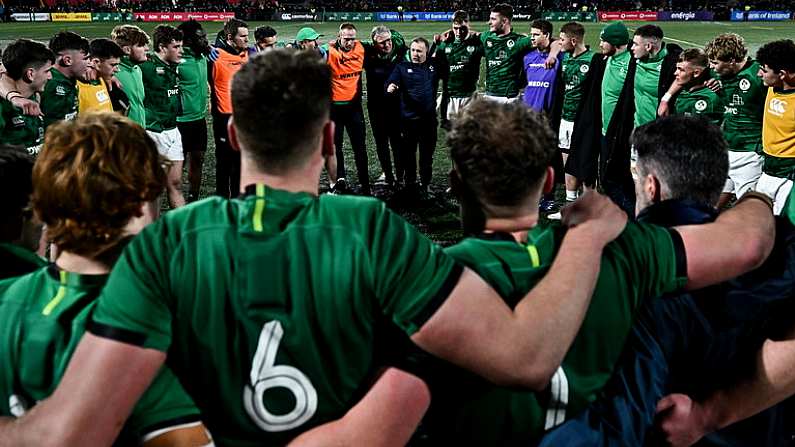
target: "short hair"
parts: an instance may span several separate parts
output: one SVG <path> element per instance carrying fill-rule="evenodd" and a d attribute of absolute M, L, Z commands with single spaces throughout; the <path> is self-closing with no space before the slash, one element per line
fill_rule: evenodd
<path fill-rule="evenodd" d="M 248 28 L 248 24 L 244 21 L 235 18 L 231 18 L 225 22 L 223 29 L 225 36 L 232 36 L 232 37 L 236 36 L 240 28 Z"/>
<path fill-rule="evenodd" d="M 658 26 L 649 24 L 650 25 L 644 25 L 636 29 L 634 35 L 642 37 L 641 38 L 663 40 L 664 36 L 663 30 Z"/>
<path fill-rule="evenodd" d="M 486 214 L 496 217 L 506 216 L 498 210 L 502 207 L 515 207 L 523 204 L 534 189 L 539 187 L 544 174 L 552 162 L 556 149 L 556 140 L 545 117 L 520 103 L 500 104 L 484 99 L 476 99 L 466 108 L 453 123 L 447 138 L 452 160 L 465 188 L 475 196 Z"/>
<path fill-rule="evenodd" d="M 159 51 L 161 45 L 165 47 L 169 45 L 170 43 L 183 40 L 183 32 L 169 25 L 158 25 L 153 32 L 153 43 L 155 52 Z"/>
<path fill-rule="evenodd" d="M 425 46 L 426 50 L 426 51 L 430 49 L 430 44 L 428 40 L 423 37 L 417 37 L 413 39 L 412 39 L 411 43 L 421 43 Z"/>
<path fill-rule="evenodd" d="M 492 7 L 491 12 L 497 13 L 509 20 L 512 20 L 513 14 L 513 7 L 506 3 L 500 3 Z"/>
<path fill-rule="evenodd" d="M 98 38 L 91 41 L 90 46 L 90 56 L 104 60 L 123 57 L 125 53 L 119 45 L 112 40 L 107 38 Z"/>
<path fill-rule="evenodd" d="M 461 24 L 470 20 L 468 12 L 467 12 L 463 10 L 457 10 L 459 11 L 455 11 L 453 15 L 452 22 L 457 24 Z"/>
<path fill-rule="evenodd" d="M 736 61 L 740 61 L 747 57 L 748 51 L 743 37 L 734 33 L 724 33 L 717 36 L 705 45 L 705 52 L 709 59 L 725 62 Z"/>
<path fill-rule="evenodd" d="M 660 181 L 664 193 L 672 199 L 689 199 L 712 206 L 716 204 L 722 191 L 729 168 L 728 153 L 728 146 L 720 128 L 702 117 L 677 115 L 665 117 L 639 127 L 634 132 L 631 139 L 638 156 L 637 168 L 642 176 L 654 173 Z"/>
<path fill-rule="evenodd" d="M 33 159 L 23 147 L 3 144 L 0 147 L 0 187 L 4 192 L 0 201 L 0 207 L 2 211 L 0 215 L 0 227 L 3 231 L 0 235 L 0 241 L 9 242 L 20 237 L 16 229 L 21 224 L 22 218 L 29 206 L 32 192 L 32 179 Z M 6 234 L 10 231 L 17 234 Z"/>
<path fill-rule="evenodd" d="M 70 50 L 81 51 L 87 54 L 90 52 L 89 41 L 85 38 L 73 32 L 67 31 L 61 31 L 51 38 L 49 42 L 49 48 L 57 57 L 63 51 Z"/>
<path fill-rule="evenodd" d="M 251 59 L 235 74 L 232 84 L 231 97 L 233 109 L 233 121 L 240 141 L 245 147 L 245 151 L 264 173 L 284 173 L 303 164 L 313 151 L 312 142 L 318 138 L 329 115 L 331 100 L 331 74 L 328 64 L 312 52 L 287 49 L 278 49 L 261 53 Z"/>
<path fill-rule="evenodd" d="M 703 68 L 707 68 L 709 65 L 708 59 L 705 52 L 699 48 L 692 48 L 684 50 L 680 55 L 679 60 L 681 62 L 687 62 L 693 65 Z"/>
<path fill-rule="evenodd" d="M 254 37 L 256 42 L 260 42 L 265 39 L 277 36 L 277 31 L 271 26 L 264 25 L 256 28 L 254 33 Z"/>
<path fill-rule="evenodd" d="M 346 23 L 342 23 L 339 27 L 339 31 L 345 30 L 347 29 L 356 31 L 357 29 L 355 25 L 353 23 L 345 22 Z"/>
<path fill-rule="evenodd" d="M 26 70 L 30 68 L 39 69 L 48 62 L 55 63 L 55 55 L 49 48 L 42 43 L 27 39 L 18 39 L 7 46 L 2 57 L 2 63 L 11 79 L 16 80 L 20 80 Z"/>
<path fill-rule="evenodd" d="M 150 40 L 148 35 L 140 27 L 133 25 L 119 25 L 114 27 L 111 33 L 111 39 L 121 47 L 128 46 L 141 46 L 148 45 Z"/>
<path fill-rule="evenodd" d="M 391 31 L 387 26 L 383 25 L 378 25 L 374 27 L 373 28 L 371 32 L 371 37 L 373 40 L 376 36 L 389 34 L 391 37 Z"/>
<path fill-rule="evenodd" d="M 543 34 L 551 36 L 553 31 L 553 27 L 552 23 L 546 20 L 534 20 L 531 24 L 530 28 L 540 29 Z"/>
<path fill-rule="evenodd" d="M 586 32 L 585 27 L 581 24 L 577 22 L 570 22 L 562 25 L 560 32 L 564 34 L 570 38 L 578 38 L 581 42 L 584 38 Z"/>
<path fill-rule="evenodd" d="M 788 39 L 784 40 L 780 40 L 767 43 L 760 47 L 756 54 L 756 58 L 760 65 L 766 66 L 776 71 L 783 70 L 795 75 L 795 41 Z"/>
<path fill-rule="evenodd" d="M 159 155 L 156 145 L 143 128 L 121 114 L 106 112 L 81 114 L 74 121 L 60 121 L 48 127 L 44 143 L 33 170 L 33 191 L 32 205 L 35 213 L 47 226 L 47 236 L 62 249 L 93 258 L 101 256 L 125 238 L 125 226 L 132 218 L 140 215 L 142 205 L 157 198 L 164 189 L 166 182 L 165 160 Z"/>
<path fill-rule="evenodd" d="M 201 23 L 193 19 L 180 23 L 177 27 L 183 34 L 183 46 L 191 49 L 196 55 L 207 55 L 210 51 L 209 45 L 206 39 L 206 32 L 205 35 L 205 39 L 200 39 L 197 35 L 200 31 L 204 33 L 204 29 L 201 24 Z"/>

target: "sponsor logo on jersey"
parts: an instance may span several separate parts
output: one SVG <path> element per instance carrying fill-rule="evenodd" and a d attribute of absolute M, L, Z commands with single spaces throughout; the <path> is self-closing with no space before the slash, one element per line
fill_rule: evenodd
<path fill-rule="evenodd" d="M 697 100 L 694 106 L 696 111 L 700 111 L 699 112 L 706 110 L 707 106 L 707 102 L 704 100 Z"/>
<path fill-rule="evenodd" d="M 506 45 L 509 49 L 514 47 L 515 43 L 514 40 L 508 40 L 506 43 Z"/>
<path fill-rule="evenodd" d="M 444 49 L 446 54 L 450 54 L 452 52 L 452 48 L 448 47 Z"/>
<path fill-rule="evenodd" d="M 585 73 L 589 72 L 590 67 L 588 66 L 590 65 L 581 65 L 579 70 L 580 70 L 581 73 Z"/>
<path fill-rule="evenodd" d="M 546 69 L 546 65 L 543 63 L 530 63 L 532 64 L 528 64 L 528 68 L 542 68 Z"/>
<path fill-rule="evenodd" d="M 548 88 L 550 87 L 550 83 L 546 81 L 529 81 L 528 83 L 528 87 L 535 87 Z"/>
<path fill-rule="evenodd" d="M 175 89 L 170 89 L 167 91 L 168 97 L 175 96 L 175 95 L 179 95 L 179 89 L 177 88 Z"/>
<path fill-rule="evenodd" d="M 55 94 L 60 96 L 64 96 L 68 93 L 67 92 L 64 86 L 60 85 L 57 85 L 55 90 Z"/>
<path fill-rule="evenodd" d="M 746 80 L 745 78 L 740 80 L 739 85 L 740 89 L 744 92 L 746 92 L 750 89 L 751 85 L 751 83 L 747 78 Z"/>
<path fill-rule="evenodd" d="M 502 62 L 501 60 L 489 60 L 488 62 L 488 66 L 491 67 L 500 66 Z"/>
<path fill-rule="evenodd" d="M 156 67 L 156 74 L 160 75 L 164 75 L 165 74 L 165 70 L 164 67 Z"/>
<path fill-rule="evenodd" d="M 13 117 L 12 118 L 12 126 L 15 127 L 24 127 L 25 123 L 25 121 L 23 117 L 19 116 L 15 116 Z"/>
<path fill-rule="evenodd" d="M 64 116 L 64 120 L 69 121 L 74 120 L 77 116 L 77 112 L 71 112 L 73 113 L 69 113 Z"/>
<path fill-rule="evenodd" d="M 772 114 L 779 117 L 783 116 L 786 112 L 787 107 L 788 103 L 780 98 L 772 98 L 769 104 L 768 111 Z"/>

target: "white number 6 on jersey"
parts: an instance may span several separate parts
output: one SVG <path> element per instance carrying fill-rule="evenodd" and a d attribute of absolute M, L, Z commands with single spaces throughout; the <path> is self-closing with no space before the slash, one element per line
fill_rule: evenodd
<path fill-rule="evenodd" d="M 262 429 L 269 432 L 278 432 L 293 429 L 307 422 L 315 414 L 317 407 L 317 392 L 306 375 L 296 368 L 288 365 L 274 365 L 275 359 L 283 333 L 282 327 L 279 321 L 270 321 L 265 324 L 260 335 L 250 374 L 250 382 L 244 389 L 244 405 L 247 412 L 254 422 Z M 273 414 L 265 407 L 264 394 L 267 390 L 278 387 L 285 388 L 293 394 L 295 399 L 295 406 L 289 413 L 278 415 Z"/>

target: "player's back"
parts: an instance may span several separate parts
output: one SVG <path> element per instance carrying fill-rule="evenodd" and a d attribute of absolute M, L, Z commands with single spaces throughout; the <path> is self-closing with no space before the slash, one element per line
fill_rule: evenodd
<path fill-rule="evenodd" d="M 403 331 L 404 338 L 415 331 L 441 302 L 433 301 L 455 269 L 453 261 L 377 200 L 293 193 L 252 184 L 240 200 L 208 199 L 168 214 L 131 243 L 112 276 L 94 319 L 98 323 L 143 333 L 147 337 L 144 346 L 168 351 L 168 362 L 196 402 L 213 436 L 224 445 L 282 444 L 302 430 L 342 416 L 366 390 L 366 382 L 376 370 L 376 352 L 385 350 L 376 339 L 386 320 Z"/>

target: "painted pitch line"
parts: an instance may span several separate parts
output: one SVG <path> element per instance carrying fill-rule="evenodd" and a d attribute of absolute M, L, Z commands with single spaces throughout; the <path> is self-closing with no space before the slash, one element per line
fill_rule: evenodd
<path fill-rule="evenodd" d="M 684 40 L 676 39 L 665 35 L 664 40 L 670 40 L 672 41 L 686 44 L 691 45 L 695 47 L 701 47 L 704 45 L 693 42 Z M 629 30 L 634 32 L 637 29 L 629 27 L 628 28 Z"/>
<path fill-rule="evenodd" d="M 752 26 L 750 28 L 755 29 L 764 30 L 768 30 L 772 31 L 776 29 L 771 27 Z"/>

